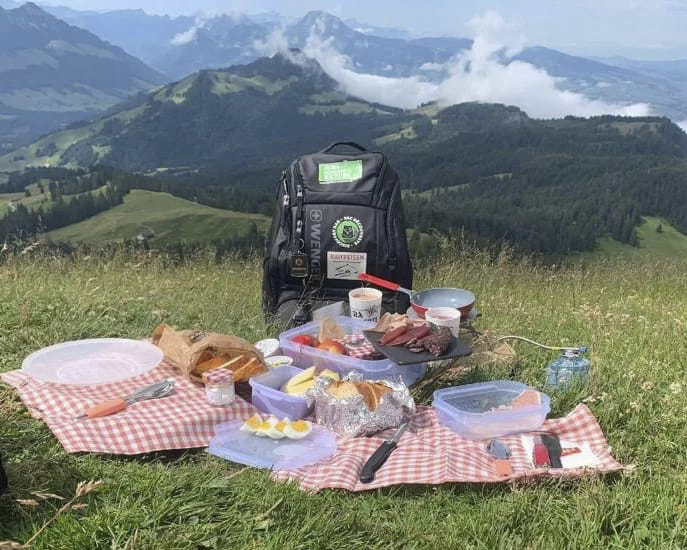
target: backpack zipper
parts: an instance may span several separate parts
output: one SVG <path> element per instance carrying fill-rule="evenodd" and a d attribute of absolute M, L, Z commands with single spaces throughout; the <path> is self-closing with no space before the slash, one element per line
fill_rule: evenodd
<path fill-rule="evenodd" d="M 390 252 L 389 259 L 389 267 L 391 271 L 395 271 L 397 262 L 397 255 L 396 257 L 397 248 L 395 240 L 395 236 L 392 235 L 393 209 L 396 193 L 395 186 L 389 201 L 387 212 L 387 239 L 391 244 L 389 252 Z M 393 254 L 391 253 L 393 249 Z"/>
<path fill-rule="evenodd" d="M 281 180 L 283 185 L 284 193 L 282 204 L 283 207 L 288 207 L 290 203 L 290 198 L 288 189 L 287 178 L 287 172 L 288 171 L 284 170 L 282 172 L 282 176 Z"/>

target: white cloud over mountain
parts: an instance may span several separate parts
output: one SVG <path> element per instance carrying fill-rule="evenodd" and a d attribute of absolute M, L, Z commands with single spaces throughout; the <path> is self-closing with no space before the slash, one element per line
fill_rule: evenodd
<path fill-rule="evenodd" d="M 650 106 L 644 103 L 624 105 L 591 99 L 584 95 L 562 89 L 557 79 L 532 64 L 511 59 L 525 46 L 524 37 L 497 13 L 492 11 L 475 18 L 469 24 L 474 33 L 474 41 L 471 49 L 461 53 L 442 66 L 433 64 L 423 70 L 443 71 L 444 76 L 439 82 L 427 80 L 423 76 L 401 77 L 389 77 L 362 73 L 355 70 L 353 62 L 333 47 L 333 40 L 322 35 L 323 25 L 316 25 L 306 42 L 304 53 L 309 57 L 316 59 L 327 73 L 338 82 L 345 92 L 368 100 L 402 108 L 413 108 L 422 103 L 435 100 L 442 106 L 471 101 L 511 104 L 520 107 L 532 117 L 553 118 L 567 115 L 586 116 L 613 114 L 632 116 L 644 116 L 651 113 Z M 278 51 L 287 52 L 287 42 L 281 31 L 276 31 L 264 42 L 257 45 L 262 54 L 272 54 Z"/>

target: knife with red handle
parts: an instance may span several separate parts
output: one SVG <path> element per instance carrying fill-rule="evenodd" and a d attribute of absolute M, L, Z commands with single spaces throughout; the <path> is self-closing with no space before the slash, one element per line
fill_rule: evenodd
<path fill-rule="evenodd" d="M 536 436 L 534 439 L 533 462 L 535 467 L 540 467 L 551 466 L 551 463 L 548 451 L 546 447 L 543 443 L 540 436 Z"/>

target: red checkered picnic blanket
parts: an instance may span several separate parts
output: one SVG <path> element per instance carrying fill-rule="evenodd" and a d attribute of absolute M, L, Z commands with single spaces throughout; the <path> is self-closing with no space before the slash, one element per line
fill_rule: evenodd
<path fill-rule="evenodd" d="M 258 410 L 238 396 L 234 404 L 226 407 L 214 407 L 207 402 L 204 389 L 185 378 L 173 366 L 163 363 L 148 373 L 119 382 L 90 387 L 49 384 L 30 378 L 18 370 L 0 374 L 0 378 L 15 389 L 33 416 L 45 421 L 67 452 L 94 452 L 130 455 L 162 450 L 205 447 L 214 434 L 214 425 L 230 420 L 248 418 Z M 109 399 L 125 396 L 143 387 L 170 377 L 176 378 L 175 393 L 163 398 L 139 402 L 118 413 L 108 417 L 77 420 L 73 419 L 88 407 Z"/>
<path fill-rule="evenodd" d="M 364 464 L 381 443 L 392 434 L 393 430 L 371 437 L 337 438 L 338 446 L 336 454 L 323 462 L 294 471 L 273 472 L 273 477 L 278 480 L 295 480 L 303 490 L 316 491 L 326 488 L 335 488 L 360 491 L 398 484 L 438 484 L 450 482 L 499 482 L 522 478 L 546 476 L 582 476 L 590 471 L 581 469 L 534 469 L 531 465 L 531 458 L 525 450 L 520 434 L 501 438 L 512 452 L 511 463 L 514 472 L 511 476 L 503 477 L 496 474 L 494 460 L 485 450 L 486 442 L 465 439 L 438 423 L 434 409 L 422 407 L 415 416 L 410 426 L 385 464 L 378 471 L 373 483 L 361 484 L 358 479 Z M 602 473 L 620 470 L 624 467 L 615 461 L 598 423 L 586 405 L 581 404 L 565 417 L 547 420 L 540 430 L 554 433 L 561 438 L 581 445 L 588 444 L 600 463 L 593 471 Z"/>

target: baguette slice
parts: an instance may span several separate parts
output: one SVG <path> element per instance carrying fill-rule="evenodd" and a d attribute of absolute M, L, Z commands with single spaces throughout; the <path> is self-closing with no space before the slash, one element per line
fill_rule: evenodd
<path fill-rule="evenodd" d="M 324 342 L 331 339 L 340 339 L 344 338 L 345 334 L 344 330 L 334 319 L 330 318 L 326 318 L 321 321 L 320 325 L 319 338 L 319 342 Z"/>
<path fill-rule="evenodd" d="M 335 381 L 328 385 L 325 391 L 330 395 L 336 399 L 342 399 L 351 397 L 360 394 L 354 382 L 348 381 Z"/>
<path fill-rule="evenodd" d="M 212 370 L 221 366 L 231 361 L 230 357 L 226 356 L 218 356 L 207 360 L 196 365 L 191 372 L 193 374 L 197 376 L 201 376 L 205 372 Z"/>
<path fill-rule="evenodd" d="M 251 357 L 249 361 L 235 369 L 232 368 L 234 375 L 234 382 L 242 382 L 247 380 L 252 377 L 267 371 L 267 367 L 256 357 Z"/>
<path fill-rule="evenodd" d="M 354 382 L 356 388 L 362 397 L 367 406 L 370 411 L 376 410 L 378 403 L 377 397 L 373 389 L 372 385 L 368 382 Z"/>

